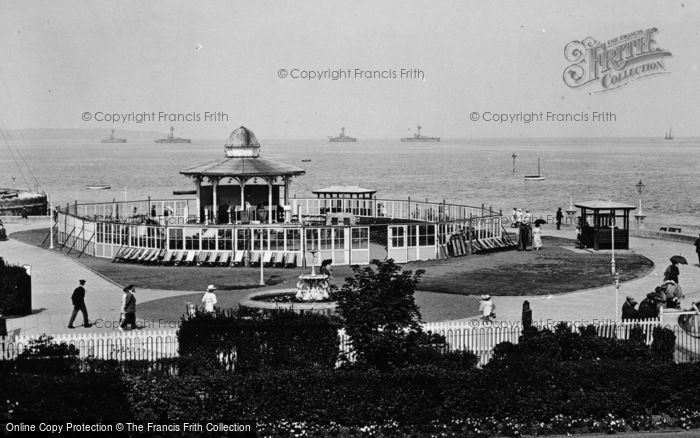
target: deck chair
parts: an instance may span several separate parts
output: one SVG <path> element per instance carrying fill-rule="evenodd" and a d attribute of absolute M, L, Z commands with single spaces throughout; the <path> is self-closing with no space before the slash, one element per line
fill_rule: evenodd
<path fill-rule="evenodd" d="M 154 260 L 157 260 L 161 254 L 161 250 L 157 249 L 154 249 L 151 253 L 149 257 L 145 258 L 143 261 L 146 263 L 150 264 L 154 262 Z"/>
<path fill-rule="evenodd" d="M 222 251 L 218 260 L 218 264 L 221 266 L 226 266 L 230 264 L 232 254 L 231 251 Z"/>
<path fill-rule="evenodd" d="M 135 261 L 138 263 L 142 263 L 143 262 L 154 254 L 152 249 L 145 249 L 141 254 Z"/>
<path fill-rule="evenodd" d="M 279 267 L 283 267 L 284 265 L 284 253 L 280 251 L 276 252 L 274 252 L 273 262 L 272 260 L 273 265 Z"/>
<path fill-rule="evenodd" d="M 113 259 L 112 261 L 114 262 L 119 261 L 123 261 L 128 253 L 132 252 L 134 248 L 127 248 L 129 247 L 120 249 Z"/>
<path fill-rule="evenodd" d="M 232 262 L 233 267 L 234 266 L 242 266 L 245 253 L 245 251 L 235 251 L 235 256 Z"/>
<path fill-rule="evenodd" d="M 131 262 L 137 261 L 146 250 L 144 249 L 136 248 L 138 249 L 127 256 L 129 257 L 125 259 Z"/>
<path fill-rule="evenodd" d="M 217 261 L 220 256 L 220 252 L 216 251 L 211 251 L 206 261 L 205 262 L 208 266 L 212 266 L 216 265 Z"/>
<path fill-rule="evenodd" d="M 288 252 L 289 253 L 285 253 L 284 260 L 284 266 L 288 268 L 291 268 L 296 266 L 296 255 L 297 254 Z"/>
<path fill-rule="evenodd" d="M 268 252 L 264 252 L 262 258 L 262 262 L 264 266 L 271 266 L 272 262 L 273 253 L 270 251 L 266 251 Z"/>
<path fill-rule="evenodd" d="M 160 262 L 164 256 L 166 251 L 165 249 L 159 249 L 161 250 L 156 250 L 156 251 L 153 256 L 149 261 L 149 263 L 160 263 Z"/>
<path fill-rule="evenodd" d="M 250 259 L 249 261 L 251 266 L 258 266 L 258 262 L 260 264 L 261 256 L 260 252 L 256 251 L 252 251 L 250 254 Z"/>
<path fill-rule="evenodd" d="M 191 265 L 194 263 L 197 253 L 197 251 L 196 251 L 191 250 L 186 252 L 186 255 L 184 261 L 183 259 L 183 264 L 187 265 Z"/>
<path fill-rule="evenodd" d="M 205 262 L 209 255 L 209 251 L 199 251 L 201 252 L 197 252 L 195 262 L 196 266 L 202 266 Z"/>
<path fill-rule="evenodd" d="M 170 250 L 167 250 L 164 255 L 161 261 L 163 265 L 164 264 L 168 264 L 170 262 L 174 255 L 174 251 Z"/>
<path fill-rule="evenodd" d="M 178 251 L 172 260 L 174 265 L 180 265 L 183 261 L 186 255 L 187 255 L 187 251 Z"/>

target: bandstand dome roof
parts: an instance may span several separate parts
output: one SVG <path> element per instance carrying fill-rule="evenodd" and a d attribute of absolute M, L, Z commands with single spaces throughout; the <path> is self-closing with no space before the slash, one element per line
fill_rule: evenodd
<path fill-rule="evenodd" d="M 227 142 L 226 146 L 235 147 L 260 147 L 260 145 L 256 138 L 254 133 L 250 130 L 242 126 L 232 131 Z"/>
<path fill-rule="evenodd" d="M 305 173 L 304 169 L 288 164 L 261 158 L 259 154 L 260 145 L 252 131 L 242 126 L 233 131 L 224 147 L 225 151 L 225 158 L 211 161 L 181 170 L 181 174 L 189 176 L 222 177 L 291 176 L 301 175 Z"/>

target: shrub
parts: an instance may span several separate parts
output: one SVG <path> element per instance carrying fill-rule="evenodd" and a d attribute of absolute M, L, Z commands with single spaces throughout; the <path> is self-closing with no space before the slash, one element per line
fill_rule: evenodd
<path fill-rule="evenodd" d="M 346 278 L 345 283 L 338 293 L 338 301 L 337 308 L 359 364 L 365 364 L 384 370 L 405 366 L 411 363 L 424 347 L 426 339 L 422 332 L 420 312 L 414 298 L 415 289 L 424 271 L 422 270 L 401 272 L 401 268 L 390 259 L 384 262 L 374 259 L 370 266 L 362 268 L 356 265 L 352 267 L 354 276 Z"/>
<path fill-rule="evenodd" d="M 493 351 L 493 362 L 510 365 L 515 365 L 519 362 L 560 362 L 586 360 L 648 360 L 651 356 L 649 347 L 640 341 L 638 334 L 633 340 L 623 340 L 615 338 L 598 337 L 595 326 L 588 326 L 580 327 L 578 333 L 572 331 L 569 326 L 564 323 L 560 323 L 552 330 L 545 328 L 539 329 L 535 327 L 525 328 L 517 344 L 505 343 L 497 345 Z"/>
<path fill-rule="evenodd" d="M 0 315 L 27 315 L 31 313 L 31 278 L 22 266 L 10 265 L 0 266 Z"/>
<path fill-rule="evenodd" d="M 653 415 L 669 415 L 683 411 L 688 418 L 699 404 L 700 364 L 682 366 L 657 362 L 585 360 L 553 363 L 546 367 L 532 363 L 526 370 L 502 367 L 459 369 L 447 369 L 430 366 L 405 367 L 389 372 L 366 368 L 333 370 L 321 369 L 272 370 L 244 374 L 164 375 L 128 376 L 129 397 L 139 421 L 203 418 L 254 420 L 261 422 L 297 422 L 309 425 L 355 427 L 374 425 L 391 425 L 429 431 L 436 436 L 439 424 L 463 424 L 472 419 L 494 428 L 492 435 L 505 433 L 503 428 L 509 424 L 541 435 L 545 424 L 558 427 L 549 432 L 568 433 L 579 427 L 584 431 L 622 430 L 621 420 Z"/>
<path fill-rule="evenodd" d="M 126 389 L 121 380 L 110 375 L 91 373 L 79 373 L 64 375 L 16 372 L 0 375 L 0 401 L 6 401 L 8 408 L 4 415 L 8 419 L 16 423 L 42 421 L 48 423 L 52 422 L 62 424 L 67 421 L 91 423 L 114 421 L 131 421 L 132 417 L 126 396 Z M 4 423 L 3 419 L 2 404 L 0 402 L 0 423 Z"/>
<path fill-rule="evenodd" d="M 671 329 L 658 326 L 653 329 L 653 338 L 651 346 L 651 351 L 654 358 L 663 362 L 672 362 L 674 356 L 676 337 L 674 332 Z"/>
<path fill-rule="evenodd" d="M 241 317 L 234 311 L 211 314 L 198 312 L 193 318 L 183 318 L 178 332 L 179 350 L 181 356 L 191 360 L 190 364 L 193 368 L 202 367 L 209 370 L 226 368 L 232 366 L 238 372 L 245 372 L 268 368 L 320 367 L 331 368 L 335 366 L 339 352 L 338 325 L 326 316 L 314 313 L 297 313 L 289 311 L 282 311 L 251 317 Z"/>
<path fill-rule="evenodd" d="M 52 337 L 45 334 L 38 338 L 30 340 L 26 348 L 17 357 L 15 361 L 18 371 L 38 373 L 53 373 L 60 374 L 75 373 L 78 369 L 79 365 L 79 361 L 78 357 L 79 351 L 74 345 L 69 345 L 65 343 L 55 343 Z"/>

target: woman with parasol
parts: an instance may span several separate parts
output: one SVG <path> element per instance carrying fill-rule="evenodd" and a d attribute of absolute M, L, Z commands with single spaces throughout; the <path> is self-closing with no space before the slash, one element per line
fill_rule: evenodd
<path fill-rule="evenodd" d="M 664 282 L 671 280 L 677 284 L 679 283 L 679 271 L 678 264 L 688 264 L 685 258 L 679 255 L 675 255 L 670 258 L 671 265 L 669 265 L 664 273 Z"/>
<path fill-rule="evenodd" d="M 542 231 L 540 225 L 547 222 L 543 219 L 537 219 L 534 223 L 534 227 L 532 231 L 533 243 L 534 250 L 540 250 L 542 247 Z"/>

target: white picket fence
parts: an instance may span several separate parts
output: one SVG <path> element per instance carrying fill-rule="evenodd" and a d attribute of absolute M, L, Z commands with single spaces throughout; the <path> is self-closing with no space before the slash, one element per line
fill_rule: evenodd
<path fill-rule="evenodd" d="M 175 330 L 143 331 L 99 333 L 73 333 L 53 335 L 54 342 L 71 344 L 78 348 L 80 358 L 112 359 L 121 361 L 130 360 L 155 361 L 162 358 L 178 357 L 178 342 Z M 518 343 L 523 328 L 519 322 L 496 321 L 490 324 L 475 320 L 424 323 L 424 330 L 439 334 L 445 337 L 450 350 L 473 351 L 479 358 L 479 365 L 484 365 L 491 359 L 493 348 L 498 344 L 504 342 Z M 638 326 L 642 328 L 648 345 L 652 340 L 653 328 L 662 324 L 659 319 L 627 321 L 617 324 L 611 322 L 594 324 L 599 336 L 628 339 L 632 328 Z M 700 361 L 700 338 L 686 332 L 676 325 L 673 329 L 677 338 L 676 361 Z M 0 359 L 12 359 L 26 348 L 31 338 L 27 337 L 18 337 L 14 339 L 0 337 Z M 340 354 L 350 360 L 354 359 L 350 339 L 344 331 L 339 330 Z M 537 326 L 553 328 L 557 323 L 537 324 Z M 572 330 L 577 330 L 578 326 L 570 326 Z"/>
<path fill-rule="evenodd" d="M 141 360 L 154 361 L 164 358 L 178 357 L 178 342 L 175 330 L 145 330 L 143 331 L 121 332 L 74 333 L 52 335 L 54 343 L 64 343 L 75 346 L 79 351 L 79 357 L 121 361 L 128 360 Z M 12 359 L 29 346 L 30 341 L 36 337 L 21 336 L 12 340 L 0 338 L 0 359 Z"/>
<path fill-rule="evenodd" d="M 423 324 L 423 329 L 444 336 L 451 351 L 471 351 L 479 357 L 479 366 L 484 365 L 491 359 L 494 346 L 503 342 L 518 343 L 523 330 L 519 321 L 495 321 L 491 323 L 485 323 L 478 320 L 462 320 L 458 321 L 432 322 Z M 593 324 L 596 328 L 599 336 L 606 337 L 616 337 L 620 339 L 628 339 L 632 328 L 636 326 L 641 327 L 644 333 L 646 343 L 651 344 L 653 328 L 662 324 L 659 318 L 642 320 L 629 320 L 616 324 L 612 322 L 598 322 Z M 340 335 L 341 352 L 346 354 L 352 359 L 351 344 L 351 339 L 341 330 Z M 548 321 L 547 323 L 536 323 L 535 325 L 541 328 L 546 327 L 552 329 L 556 326 L 557 322 Z M 578 330 L 579 325 L 569 325 L 572 331 Z"/>

